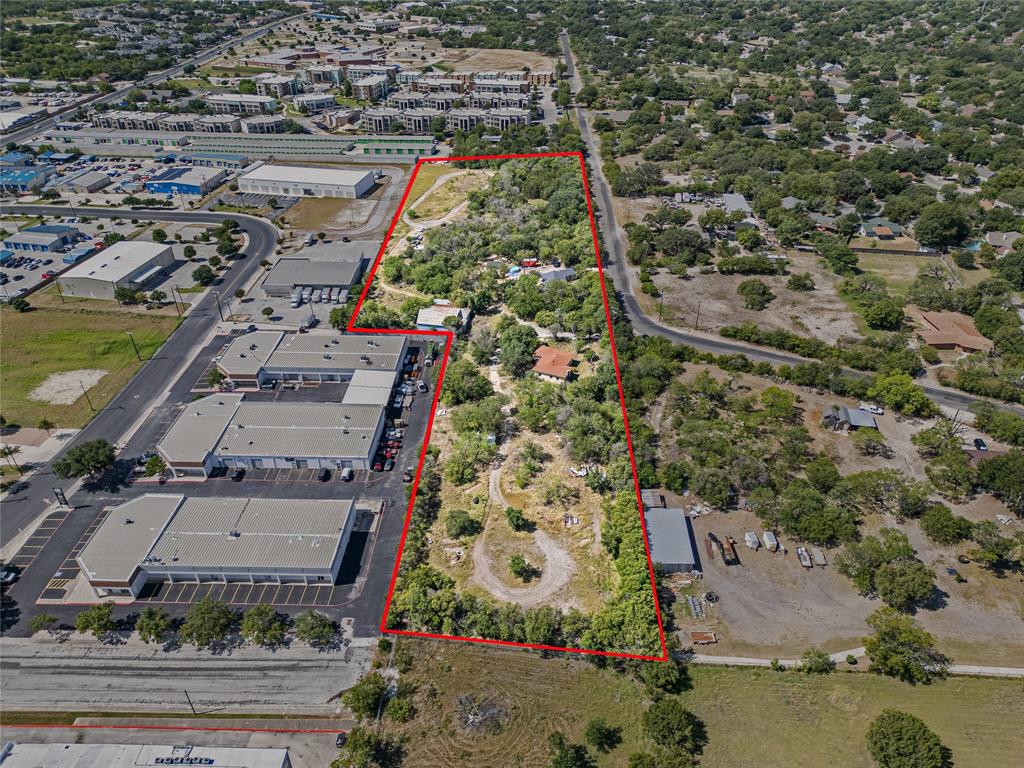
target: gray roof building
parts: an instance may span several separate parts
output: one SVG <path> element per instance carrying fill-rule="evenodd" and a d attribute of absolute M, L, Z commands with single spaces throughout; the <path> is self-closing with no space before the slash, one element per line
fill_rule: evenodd
<path fill-rule="evenodd" d="M 268 296 L 288 296 L 298 287 L 327 288 L 339 288 L 343 293 L 338 302 L 346 302 L 349 289 L 361 276 L 365 261 L 336 260 L 322 261 L 298 257 L 280 258 L 261 283 Z"/>
<path fill-rule="evenodd" d="M 334 583 L 346 547 L 357 508 L 377 511 L 380 501 L 197 497 L 157 493 L 140 496 L 111 510 L 77 559 L 87 579 L 100 596 L 121 595 L 137 596 L 147 581 L 162 580 Z"/>
<path fill-rule="evenodd" d="M 373 405 L 386 406 L 390 399 L 394 378 L 390 371 L 381 371 L 357 370 L 353 374 L 351 380 L 343 396 L 342 403 L 346 405 Z"/>
<path fill-rule="evenodd" d="M 698 564 L 690 520 L 681 509 L 661 508 L 647 508 L 645 512 L 646 528 L 652 562 L 660 564 L 667 572 L 682 572 L 694 570 Z"/>

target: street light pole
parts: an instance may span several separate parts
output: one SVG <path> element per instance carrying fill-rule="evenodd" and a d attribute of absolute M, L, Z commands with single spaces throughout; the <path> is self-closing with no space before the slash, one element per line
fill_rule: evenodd
<path fill-rule="evenodd" d="M 221 321 L 224 322 L 225 320 L 222 308 L 220 303 L 220 299 L 219 292 L 213 290 L 213 295 L 214 295 L 218 310 Z"/>

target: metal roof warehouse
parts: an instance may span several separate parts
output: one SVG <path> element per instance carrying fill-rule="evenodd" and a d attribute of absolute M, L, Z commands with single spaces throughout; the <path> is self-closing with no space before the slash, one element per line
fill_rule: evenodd
<path fill-rule="evenodd" d="M 357 334 L 345 335 L 311 333 L 307 334 L 287 334 L 276 331 L 256 331 L 235 338 L 216 363 L 220 371 L 238 387 L 256 387 L 270 381 L 348 381 L 356 370 L 381 370 L 390 372 L 394 384 L 406 352 L 408 343 L 406 336 Z"/>
<path fill-rule="evenodd" d="M 645 508 L 645 520 L 652 561 L 661 565 L 666 572 L 684 572 L 693 570 L 698 565 L 690 520 L 682 509 L 662 508 Z"/>
<path fill-rule="evenodd" d="M 219 469 L 253 468 L 314 469 L 369 469 L 385 422 L 385 409 L 378 405 L 349 405 L 338 403 L 316 403 L 244 402 L 244 394 L 214 394 L 189 403 L 157 445 L 157 449 L 176 476 L 204 477 Z"/>
<path fill-rule="evenodd" d="M 76 560 L 98 596 L 125 595 L 137 596 L 147 581 L 171 581 L 334 584 L 350 536 L 357 510 L 378 511 L 381 500 L 355 501 L 343 500 L 275 499 L 189 497 L 179 494 L 147 494 L 112 509 Z"/>
<path fill-rule="evenodd" d="M 356 198 L 362 197 L 373 187 L 375 174 L 371 171 L 316 167 L 305 167 L 264 164 L 244 172 L 238 179 L 239 190 L 244 193 L 272 194 L 294 196 Z"/>

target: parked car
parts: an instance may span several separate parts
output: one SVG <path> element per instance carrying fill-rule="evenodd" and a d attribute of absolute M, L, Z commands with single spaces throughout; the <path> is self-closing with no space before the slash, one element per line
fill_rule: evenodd
<path fill-rule="evenodd" d="M 383 466 L 382 462 L 378 460 L 374 463 L 373 467 L 373 471 L 378 472 L 382 471 Z"/>
<path fill-rule="evenodd" d="M 389 472 L 393 469 L 395 464 L 394 460 L 389 458 L 384 464 L 384 471 Z"/>
<path fill-rule="evenodd" d="M 339 748 L 343 747 L 347 741 L 347 733 L 338 733 L 336 739 L 336 746 Z"/>
<path fill-rule="evenodd" d="M 884 410 L 880 407 L 876 405 L 870 403 L 860 402 L 857 409 L 871 413 L 875 415 L 884 415 Z"/>
<path fill-rule="evenodd" d="M 341 480 L 347 482 L 352 480 L 354 473 L 351 468 L 346 467 L 341 470 L 340 477 Z"/>
<path fill-rule="evenodd" d="M 327 468 L 322 468 L 318 473 L 317 477 L 320 482 L 324 482 L 329 481 L 331 477 L 331 471 Z"/>
<path fill-rule="evenodd" d="M 428 391 L 428 386 L 424 380 L 418 380 L 417 384 L 417 388 L 419 392 L 423 393 Z"/>
<path fill-rule="evenodd" d="M 406 468 L 403 472 L 403 482 L 408 483 L 412 483 L 414 476 L 414 472 L 412 468 Z"/>
<path fill-rule="evenodd" d="M 986 442 L 980 437 L 976 437 L 973 441 L 974 447 L 979 451 L 988 451 L 988 447 Z"/>
<path fill-rule="evenodd" d="M 237 468 L 231 475 L 231 480 L 234 482 L 240 482 L 244 478 L 246 471 L 244 468 Z"/>

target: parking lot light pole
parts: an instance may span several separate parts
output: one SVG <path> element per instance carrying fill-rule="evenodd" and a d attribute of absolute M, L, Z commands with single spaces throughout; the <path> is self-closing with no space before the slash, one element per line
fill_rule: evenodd
<path fill-rule="evenodd" d="M 134 350 L 137 357 L 141 362 L 142 360 L 141 355 L 133 335 L 132 331 L 128 330 L 126 332 L 130 339 Z"/>

